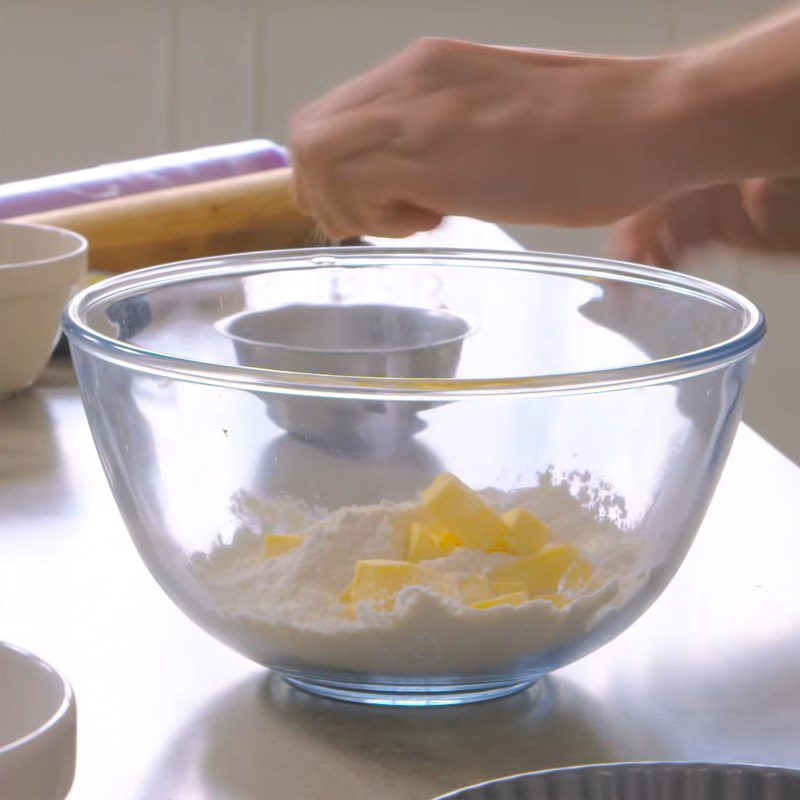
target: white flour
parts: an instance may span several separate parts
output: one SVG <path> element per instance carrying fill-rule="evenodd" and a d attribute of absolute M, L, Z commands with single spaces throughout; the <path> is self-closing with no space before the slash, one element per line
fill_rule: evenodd
<path fill-rule="evenodd" d="M 647 578 L 640 568 L 640 537 L 617 526 L 625 507 L 620 501 L 593 501 L 585 489 L 570 493 L 585 476 L 571 476 L 571 481 L 556 482 L 546 473 L 539 487 L 508 493 L 485 489 L 481 496 L 498 512 L 524 506 L 550 526 L 553 541 L 575 544 L 593 564 L 595 590 L 560 609 L 543 600 L 476 610 L 420 587 L 407 587 L 398 593 L 393 611 L 380 611 L 366 603 L 356 605 L 356 619 L 346 619 L 339 597 L 350 582 L 356 561 L 364 559 L 403 559 L 404 520 L 416 504 L 384 502 L 373 506 L 342 508 L 333 512 L 307 508 L 286 498 L 265 504 L 243 494 L 237 498 L 233 509 L 243 523 L 229 543 L 217 542 L 210 552 L 195 554 L 190 565 L 194 576 L 211 599 L 217 629 L 227 633 L 224 638 L 255 659 L 274 666 L 326 669 L 395 675 L 474 675 L 510 672 L 520 663 L 535 664 L 537 658 L 590 630 L 612 609 L 626 604 Z M 507 555 L 460 548 L 443 558 L 424 562 L 427 567 L 445 572 L 484 572 L 514 558 Z M 281 557 L 266 559 L 262 550 L 264 532 L 305 532 L 305 543 Z"/>

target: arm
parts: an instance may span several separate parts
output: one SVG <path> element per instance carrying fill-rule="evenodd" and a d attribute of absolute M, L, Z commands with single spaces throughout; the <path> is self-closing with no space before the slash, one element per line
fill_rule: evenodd
<path fill-rule="evenodd" d="M 682 159 L 696 170 L 700 185 L 756 177 L 769 177 L 800 173 L 800 7 L 785 13 L 728 38 L 691 49 L 677 57 L 675 128 L 678 132 L 673 158 Z"/>
<path fill-rule="evenodd" d="M 695 168 L 683 181 L 698 188 L 677 194 L 640 211 L 616 225 L 615 236 L 619 257 L 670 267 L 676 266 L 688 250 L 716 242 L 740 249 L 783 254 L 800 254 L 800 177 L 800 139 L 800 10 L 795 9 L 734 37 L 689 51 L 681 59 L 679 88 L 674 95 L 681 110 L 675 112 L 676 128 L 688 132 L 677 140 L 684 143 L 683 153 L 678 149 L 678 160 Z"/>
<path fill-rule="evenodd" d="M 485 46 L 447 40 L 421 40 L 375 70 L 333 91 L 294 116 L 292 131 L 298 201 L 333 236 L 367 233 L 398 237 L 435 226 L 444 214 L 463 214 L 496 221 L 579 226 L 611 222 L 659 200 L 697 186 L 749 177 L 800 171 L 800 25 L 800 12 L 793 13 L 724 40 L 660 58 L 619 58 Z"/>

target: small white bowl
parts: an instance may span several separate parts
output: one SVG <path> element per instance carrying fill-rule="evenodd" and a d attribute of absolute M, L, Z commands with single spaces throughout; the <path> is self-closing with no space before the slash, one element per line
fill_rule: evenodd
<path fill-rule="evenodd" d="M 0 396 L 11 394 L 32 385 L 47 363 L 60 335 L 60 316 L 62 308 L 78 287 L 87 269 L 87 243 L 85 238 L 73 232 L 53 227 L 4 221 L 0 223 Z"/>
<path fill-rule="evenodd" d="M 74 779 L 76 748 L 76 705 L 71 687 L 61 675 L 45 662 L 28 652 L 0 641 L 0 695 L 2 702 L 0 713 L 0 800 L 63 800 L 67 795 Z"/>

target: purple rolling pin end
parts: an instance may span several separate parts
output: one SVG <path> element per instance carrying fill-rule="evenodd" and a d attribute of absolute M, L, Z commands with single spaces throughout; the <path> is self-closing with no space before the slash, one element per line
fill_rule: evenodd
<path fill-rule="evenodd" d="M 284 148 L 268 140 L 255 139 L 138 159 L 0 185 L 0 219 L 15 217 L 161 189 L 187 185 L 278 168 L 288 165 L 288 156 Z"/>

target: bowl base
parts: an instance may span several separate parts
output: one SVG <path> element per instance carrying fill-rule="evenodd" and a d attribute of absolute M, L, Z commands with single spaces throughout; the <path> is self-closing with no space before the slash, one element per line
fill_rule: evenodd
<path fill-rule="evenodd" d="M 428 707 L 462 705 L 500 698 L 522 691 L 536 684 L 536 692 L 541 691 L 537 680 L 496 684 L 457 686 L 412 685 L 382 686 L 363 684 L 331 683 L 323 681 L 311 680 L 278 672 L 283 680 L 294 688 L 330 699 L 369 705 L 405 707 Z"/>

